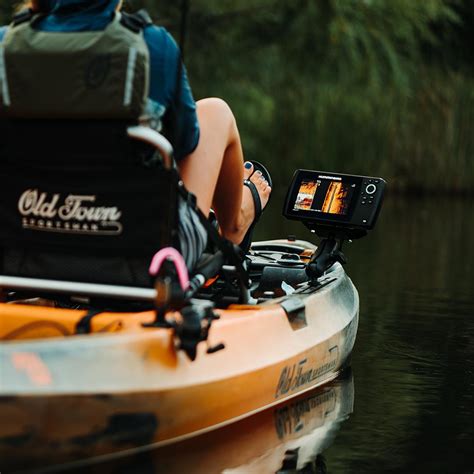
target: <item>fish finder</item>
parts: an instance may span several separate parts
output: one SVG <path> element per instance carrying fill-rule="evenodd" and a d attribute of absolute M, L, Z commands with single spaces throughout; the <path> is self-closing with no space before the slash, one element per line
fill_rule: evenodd
<path fill-rule="evenodd" d="M 385 181 L 381 178 L 331 173 L 299 169 L 295 172 L 286 199 L 283 213 L 286 218 L 300 221 L 319 235 L 333 234 L 345 238 L 352 239 L 365 235 L 367 231 L 373 228 L 379 215 L 384 193 Z"/>
<path fill-rule="evenodd" d="M 373 228 L 379 215 L 383 199 L 386 182 L 381 178 L 316 171 L 300 169 L 295 172 L 286 197 L 283 212 L 286 218 L 300 221 L 318 236 L 323 238 L 314 257 L 308 266 L 307 271 L 311 276 L 317 277 L 323 274 L 326 269 L 337 261 L 345 264 L 345 258 L 341 251 L 343 241 L 356 239 L 365 236 L 368 230 Z"/>

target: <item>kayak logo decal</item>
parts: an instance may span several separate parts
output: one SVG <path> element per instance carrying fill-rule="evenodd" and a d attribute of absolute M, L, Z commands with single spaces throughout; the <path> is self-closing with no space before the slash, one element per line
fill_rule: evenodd
<path fill-rule="evenodd" d="M 89 195 L 69 194 L 61 201 L 61 194 L 50 194 L 34 189 L 27 189 L 20 197 L 18 203 L 18 210 L 22 217 L 22 228 L 30 230 L 43 231 L 67 234 L 99 235 L 106 236 L 116 236 L 122 234 L 123 226 L 120 221 L 122 213 L 117 207 L 93 206 L 97 199 L 96 195 Z"/>
<path fill-rule="evenodd" d="M 337 367 L 338 353 L 338 346 L 333 346 L 329 351 L 329 360 L 326 360 L 322 365 L 316 366 L 308 365 L 308 359 L 305 358 L 290 366 L 285 366 L 282 370 L 280 374 L 275 394 L 275 398 L 285 395 L 292 392 L 297 391 L 314 381 L 333 371 Z"/>

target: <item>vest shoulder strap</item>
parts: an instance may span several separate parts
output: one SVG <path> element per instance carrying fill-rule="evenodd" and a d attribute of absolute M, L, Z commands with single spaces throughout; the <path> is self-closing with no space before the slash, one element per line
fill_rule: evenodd
<path fill-rule="evenodd" d="M 38 21 L 45 17 L 47 15 L 44 13 L 36 13 L 31 9 L 28 8 L 21 11 L 15 15 L 14 15 L 12 19 L 11 26 L 13 28 L 17 27 L 27 22 L 33 25 Z"/>
<path fill-rule="evenodd" d="M 34 12 L 30 9 L 25 9 L 13 16 L 12 21 L 12 26 L 15 27 L 26 22 L 30 22 L 33 18 L 34 16 Z"/>
<path fill-rule="evenodd" d="M 130 30 L 136 33 L 140 33 L 142 30 L 148 26 L 153 25 L 153 22 L 150 16 L 146 10 L 143 9 L 133 14 L 125 13 L 123 12 L 121 15 L 121 24 Z"/>

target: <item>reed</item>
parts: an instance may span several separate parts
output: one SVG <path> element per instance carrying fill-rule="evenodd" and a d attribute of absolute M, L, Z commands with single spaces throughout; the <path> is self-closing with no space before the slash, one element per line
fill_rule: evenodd
<path fill-rule="evenodd" d="M 390 190 L 414 193 L 470 193 L 474 191 L 474 92 L 473 58 L 459 53 L 467 49 L 466 32 L 473 23 L 474 6 L 468 2 L 437 0 L 418 2 L 406 0 L 359 2 L 329 0 L 314 2 L 302 0 L 271 2 L 271 7 L 252 12 L 251 22 L 245 14 L 220 13 L 207 29 L 204 25 L 212 12 L 204 7 L 194 12 L 195 30 L 191 31 L 196 46 L 191 59 L 191 73 L 198 96 L 218 94 L 228 99 L 236 112 L 248 153 L 274 166 L 276 182 L 285 182 L 294 168 L 301 167 L 381 175 L 390 180 Z M 219 27 L 226 29 L 225 39 L 218 36 Z"/>
<path fill-rule="evenodd" d="M 223 2 L 219 0 L 193 0 L 189 25 L 186 61 L 196 98 L 213 95 L 225 98 L 235 111 L 248 157 L 263 160 L 273 168 L 277 184 L 286 182 L 293 169 L 301 167 L 381 175 L 390 180 L 390 189 L 409 193 L 474 192 L 474 55 L 469 53 L 474 25 L 474 3 L 469 0 L 380 0 L 362 1 L 340 0 L 271 0 Z M 134 9 L 144 6 L 177 36 L 180 12 L 178 2 L 131 1 L 127 4 Z M 12 3 L 0 0 L 0 15 L 6 15 Z"/>

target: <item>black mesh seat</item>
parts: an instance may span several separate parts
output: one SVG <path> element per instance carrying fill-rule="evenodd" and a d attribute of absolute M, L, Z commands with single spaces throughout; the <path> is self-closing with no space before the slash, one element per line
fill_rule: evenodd
<path fill-rule="evenodd" d="M 178 177 L 176 170 L 164 166 L 155 148 L 143 142 L 130 138 L 127 131 L 131 124 L 120 121 L 47 121 L 5 120 L 0 123 L 0 240 L 1 250 L 0 271 L 2 275 L 138 286 L 149 286 L 148 264 L 156 251 L 175 242 L 177 211 Z"/>

